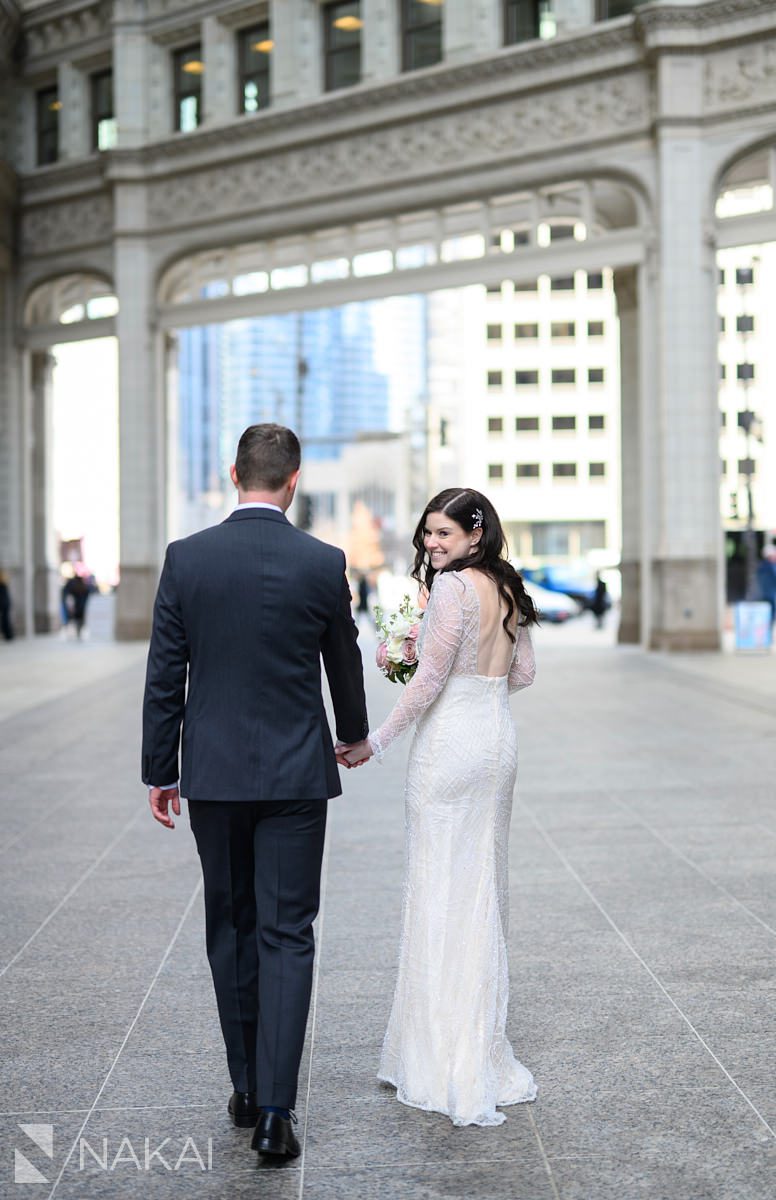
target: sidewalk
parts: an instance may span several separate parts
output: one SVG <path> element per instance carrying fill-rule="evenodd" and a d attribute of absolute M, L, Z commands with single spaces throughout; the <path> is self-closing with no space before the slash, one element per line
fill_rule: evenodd
<path fill-rule="evenodd" d="M 401 1107 L 373 1078 L 394 982 L 403 855 L 402 783 L 407 741 L 383 763 L 345 775 L 345 795 L 331 804 L 314 1000 L 297 1104 L 303 1158 L 279 1170 L 257 1166 L 248 1131 L 233 1130 L 225 1114 L 229 1086 L 205 952 L 199 866 L 185 811 L 172 834 L 153 824 L 137 779 L 144 648 L 92 642 L 81 646 L 49 639 L 1 647 L 0 770 L 2 805 L 0 967 L 2 1197 L 225 1199 L 432 1200 L 772 1200 L 776 1175 L 776 956 L 776 657 L 652 656 L 599 644 L 579 626 L 574 636 L 551 628 L 539 632 L 537 684 L 515 698 L 522 761 L 511 836 L 510 1037 L 541 1088 L 536 1105 L 510 1109 L 499 1129 L 454 1129 L 445 1118 Z M 379 724 L 397 692 L 375 673 L 365 650 L 372 723 Z M 22 1189 L 14 1180 L 14 1149 L 46 1180 Z"/>

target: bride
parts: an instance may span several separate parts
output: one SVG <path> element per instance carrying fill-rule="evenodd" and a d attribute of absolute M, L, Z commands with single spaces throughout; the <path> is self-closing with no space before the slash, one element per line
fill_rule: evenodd
<path fill-rule="evenodd" d="M 398 978 L 377 1077 L 395 1087 L 400 1102 L 448 1115 L 455 1125 L 498 1125 L 506 1119 L 498 1107 L 534 1100 L 537 1089 L 530 1071 L 516 1059 L 505 1033 L 509 987 L 506 942 L 508 911 L 508 834 L 517 764 L 517 743 L 507 695 L 533 682 L 535 666 L 529 627 L 538 617 L 519 575 L 505 558 L 506 542 L 497 513 L 485 495 L 471 489 L 448 489 L 428 502 L 412 541 L 417 551 L 412 576 L 430 592 L 419 641 L 419 667 L 385 722 L 362 743 L 337 749 L 352 767 L 381 756 L 415 722 L 406 783 L 406 870 Z"/>

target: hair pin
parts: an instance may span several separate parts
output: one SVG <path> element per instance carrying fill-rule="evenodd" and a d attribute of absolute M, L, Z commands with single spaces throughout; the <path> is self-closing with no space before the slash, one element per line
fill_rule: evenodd
<path fill-rule="evenodd" d="M 481 529 L 483 526 L 483 511 L 478 507 L 472 514 L 473 524 L 472 529 Z"/>

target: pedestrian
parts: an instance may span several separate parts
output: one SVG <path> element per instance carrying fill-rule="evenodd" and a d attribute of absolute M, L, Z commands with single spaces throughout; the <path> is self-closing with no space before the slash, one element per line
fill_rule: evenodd
<path fill-rule="evenodd" d="M 293 431 L 274 424 L 259 424 L 244 430 L 230 474 L 239 503 L 225 522 L 169 545 L 155 603 L 144 700 L 142 770 L 154 819 L 172 829 L 184 794 L 203 871 L 206 941 L 233 1092 L 227 1107 L 235 1126 L 254 1127 L 252 1149 L 277 1161 L 300 1154 L 293 1113 L 312 988 L 314 955 L 313 922 L 317 914 L 328 799 L 341 794 L 337 761 L 320 691 L 320 657 L 327 673 L 338 736 L 345 743 L 356 743 L 368 734 L 362 667 L 343 553 L 293 526 L 286 518 L 300 475 L 300 445 Z M 179 742 L 184 727 L 179 781 Z"/>
<path fill-rule="evenodd" d="M 3 637 L 7 641 L 13 640 L 14 635 L 14 631 L 11 619 L 11 599 L 8 574 L 4 571 L 0 569 L 0 631 Z"/>
<path fill-rule="evenodd" d="M 770 544 L 764 548 L 762 558 L 758 566 L 756 577 L 760 598 L 770 604 L 771 611 L 771 623 L 776 619 L 776 545 Z"/>
<path fill-rule="evenodd" d="M 81 574 L 75 574 L 65 585 L 63 589 L 63 596 L 68 616 L 68 623 L 73 622 L 77 638 L 82 639 L 85 631 L 86 613 L 89 597 L 92 590 L 86 578 Z"/>
<path fill-rule="evenodd" d="M 605 614 L 609 606 L 609 602 L 607 586 L 598 571 L 596 574 L 596 584 L 594 593 L 590 607 L 596 619 L 596 628 L 603 628 L 604 618 Z"/>
<path fill-rule="evenodd" d="M 358 593 L 357 616 L 360 628 L 363 620 L 368 624 L 370 616 L 370 604 L 369 606 L 370 592 L 369 581 L 366 573 L 361 573 L 359 577 L 357 587 Z"/>

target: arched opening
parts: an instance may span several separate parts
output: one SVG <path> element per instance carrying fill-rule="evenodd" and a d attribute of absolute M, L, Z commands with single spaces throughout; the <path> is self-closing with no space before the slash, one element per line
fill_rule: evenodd
<path fill-rule="evenodd" d="M 89 577 L 105 600 L 91 599 L 92 620 L 104 636 L 112 636 L 111 592 L 117 581 L 119 552 L 118 468 L 119 464 L 117 350 L 114 324 L 119 304 L 108 279 L 87 272 L 56 277 L 34 286 L 23 305 L 25 340 L 26 419 L 31 433 L 31 453 L 25 476 L 25 536 L 28 549 L 28 577 L 25 588 L 30 625 L 37 631 L 49 631 L 67 623 L 67 604 L 62 597 L 63 584 L 75 573 Z"/>
<path fill-rule="evenodd" d="M 642 204 L 632 188 L 618 180 L 576 180 L 504 196 L 283 239 L 202 250 L 167 265 L 157 292 L 161 323 L 168 332 L 168 534 L 175 537 L 223 517 L 233 502 L 227 470 L 238 434 L 251 421 L 277 420 L 300 428 L 305 448 L 304 483 L 296 513 L 315 533 L 342 544 L 357 569 L 384 564 L 397 573 L 405 569 L 415 516 L 430 493 L 464 480 L 490 493 L 505 520 L 513 556 L 531 571 L 551 566 L 590 591 L 595 568 L 611 569 L 610 587 L 617 596 L 621 538 L 620 459 L 620 338 L 616 286 L 623 273 L 643 259 Z"/>

